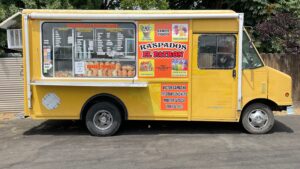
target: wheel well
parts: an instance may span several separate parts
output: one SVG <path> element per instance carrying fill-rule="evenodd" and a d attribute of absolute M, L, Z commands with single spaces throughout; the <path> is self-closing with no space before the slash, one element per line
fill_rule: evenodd
<path fill-rule="evenodd" d="M 272 111 L 281 111 L 282 109 L 281 107 L 276 104 L 276 103 L 271 100 L 267 99 L 255 99 L 253 100 L 252 100 L 246 104 L 243 108 L 244 111 L 249 105 L 250 105 L 254 103 L 261 103 L 266 105 L 269 106 Z"/>
<path fill-rule="evenodd" d="M 127 115 L 127 110 L 124 103 L 117 97 L 113 95 L 105 93 L 101 93 L 103 94 L 98 94 L 88 99 L 83 106 L 81 110 L 80 118 L 81 120 L 85 120 L 85 117 L 88 110 L 93 104 L 103 101 L 106 101 L 112 103 L 118 107 L 121 112 L 122 118 L 122 119 L 127 120 L 128 114 Z"/>

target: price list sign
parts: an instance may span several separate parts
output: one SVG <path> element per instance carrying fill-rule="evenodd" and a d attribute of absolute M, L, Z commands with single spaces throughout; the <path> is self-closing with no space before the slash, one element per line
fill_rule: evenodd
<path fill-rule="evenodd" d="M 54 45 L 53 47 L 54 51 L 55 59 L 72 59 L 72 55 L 73 37 L 73 30 L 68 28 L 57 28 L 53 29 L 53 41 Z"/>
<path fill-rule="evenodd" d="M 76 51 L 76 59 L 90 59 L 91 57 L 91 53 L 93 52 L 94 48 L 94 29 L 92 28 L 77 28 L 76 31 Z"/>
<path fill-rule="evenodd" d="M 95 30 L 96 40 L 96 49 L 97 55 L 106 55 L 104 54 L 111 55 L 124 55 L 124 52 L 125 38 L 124 34 L 126 30 L 122 30 L 111 28 L 107 28 L 103 29 L 97 29 Z"/>
<path fill-rule="evenodd" d="M 71 47 L 73 43 L 72 29 L 64 28 L 57 28 L 53 30 L 54 32 L 54 37 L 53 35 L 54 41 L 54 47 Z"/>
<path fill-rule="evenodd" d="M 187 110 L 188 96 L 188 84 L 186 83 L 165 83 L 161 84 L 161 109 L 164 110 Z"/>

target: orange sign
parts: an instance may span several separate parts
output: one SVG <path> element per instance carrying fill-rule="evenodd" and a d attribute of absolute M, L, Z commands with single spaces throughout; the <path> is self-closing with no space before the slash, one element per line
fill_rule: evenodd
<path fill-rule="evenodd" d="M 189 26 L 187 22 L 165 22 L 153 21 L 150 23 L 139 23 L 139 34 L 138 48 L 139 68 L 139 77 L 169 78 L 184 77 L 188 77 L 188 67 L 189 45 L 188 34 Z M 148 67 L 154 68 L 149 71 Z"/>
<path fill-rule="evenodd" d="M 165 83 L 161 84 L 161 109 L 164 110 L 187 110 L 188 96 L 188 84 L 186 83 Z"/>

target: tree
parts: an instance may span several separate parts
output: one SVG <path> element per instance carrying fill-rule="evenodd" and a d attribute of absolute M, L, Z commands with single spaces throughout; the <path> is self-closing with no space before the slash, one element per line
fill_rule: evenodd
<path fill-rule="evenodd" d="M 263 20 L 269 16 L 272 12 L 274 12 L 273 8 L 275 8 L 276 0 L 271 0 L 273 1 L 272 3 L 267 0 L 234 0 L 236 1 L 228 0 L 214 0 L 216 1 L 208 0 L 191 0 L 187 1 L 177 0 L 169 0 L 169 7 L 172 9 L 230 9 L 239 12 L 245 13 L 245 24 L 249 26 L 254 26 L 262 20 Z"/>
<path fill-rule="evenodd" d="M 35 9 L 72 9 L 73 7 L 69 2 L 69 0 L 46 0 L 48 1 L 40 0 L 0 0 L 0 22 L 1 22 L 12 15 L 21 10 L 20 9 L 20 8 Z M 4 30 L 0 30 L 0 55 L 1 55 L 6 52 L 11 52 L 11 50 L 7 49 L 6 35 L 6 31 Z"/>
<path fill-rule="evenodd" d="M 257 34 L 255 35 L 256 39 L 256 44 L 258 45 L 261 52 L 276 53 L 285 53 L 291 55 L 299 55 L 300 53 L 299 47 L 300 47 L 300 15 L 300 0 L 279 0 L 276 4 L 276 6 L 273 13 L 263 20 L 259 22 L 254 26 L 254 30 Z"/>
<path fill-rule="evenodd" d="M 299 54 L 299 51 L 299 22 L 297 18 L 300 18 L 300 0 L 234 0 L 236 1 L 228 0 L 217 0 L 213 1 L 209 0 L 191 0 L 187 1 L 177 0 L 169 0 L 169 7 L 172 9 L 231 9 L 235 11 L 244 13 L 245 20 L 244 21 L 246 26 L 248 26 L 251 36 L 255 39 L 255 43 L 258 47 L 259 51 L 264 52 L 280 52 L 295 53 L 297 50 Z"/>
<path fill-rule="evenodd" d="M 230 9 L 231 7 L 232 6 L 238 2 L 239 1 L 225 0 L 217 0 L 211 1 L 213 0 L 190 0 L 186 1 L 178 0 L 169 0 L 169 3 L 170 9 L 187 9 L 185 10 L 194 9 Z"/>
<path fill-rule="evenodd" d="M 298 28 L 295 24 L 290 25 L 289 28 L 284 27 L 278 28 L 275 21 L 277 16 L 281 21 L 283 17 L 291 18 L 300 18 L 300 0 L 234 0 L 236 1 L 228 0 L 183 0 L 105 0 L 88 0 L 84 1 L 80 0 L 46 0 L 48 1 L 40 0 L 0 0 L 0 21 L 2 21 L 18 11 L 19 11 L 19 8 L 52 9 L 145 9 L 143 10 L 152 9 L 231 9 L 237 12 L 243 12 L 245 15 L 245 25 L 253 28 L 251 32 L 253 37 L 255 38 L 260 51 L 265 52 L 278 52 L 287 47 L 284 45 L 285 37 L 278 34 L 274 34 L 264 35 L 264 32 L 268 33 L 265 28 L 284 29 L 285 32 L 298 29 Z M 6 36 L 4 30 L 0 30 L 0 55 L 6 48 Z M 289 12 L 293 16 L 279 15 L 279 13 L 284 14 Z M 297 32 L 289 35 L 290 36 L 297 36 Z M 289 22 L 294 23 L 294 19 Z M 266 38 L 269 36 L 273 38 Z M 289 43 L 291 43 L 289 38 Z"/>
<path fill-rule="evenodd" d="M 168 9 L 168 2 L 165 0 L 132 0 L 120 0 L 120 8 L 123 9 L 141 9 L 145 10 L 152 9 Z"/>
<path fill-rule="evenodd" d="M 120 2 L 119 0 L 88 0 L 84 1 L 80 0 L 72 0 L 71 2 L 72 6 L 76 9 L 114 9 L 118 7 Z"/>
<path fill-rule="evenodd" d="M 24 3 L 24 8 L 31 9 L 71 9 L 73 8 L 70 3 L 69 0 L 49 0 L 45 1 L 41 0 L 19 0 Z"/>
<path fill-rule="evenodd" d="M 261 41 L 261 49 L 266 52 L 270 52 L 283 53 L 294 55 L 300 54 L 300 22 L 299 18 L 294 15 L 296 14 L 288 13 L 279 13 L 262 22 L 255 27 L 258 33 L 259 40 Z"/>
<path fill-rule="evenodd" d="M 0 22 L 1 22 L 10 16 L 19 11 L 19 5 L 21 6 L 23 5 L 20 1 L 16 0 L 0 0 Z M 0 32 L 0 55 L 1 55 L 6 52 L 7 52 L 11 51 L 7 49 L 7 44 L 6 39 L 7 39 L 6 35 L 6 31 L 1 29 Z"/>

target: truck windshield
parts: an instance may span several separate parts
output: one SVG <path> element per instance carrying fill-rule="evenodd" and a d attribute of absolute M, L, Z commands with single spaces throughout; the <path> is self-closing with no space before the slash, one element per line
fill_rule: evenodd
<path fill-rule="evenodd" d="M 253 45 L 253 44 L 245 31 L 243 33 L 243 51 L 242 49 L 243 56 L 242 65 L 243 69 L 252 69 L 256 68 L 264 66 L 263 65 L 263 63 L 260 58 L 258 54 Z"/>

